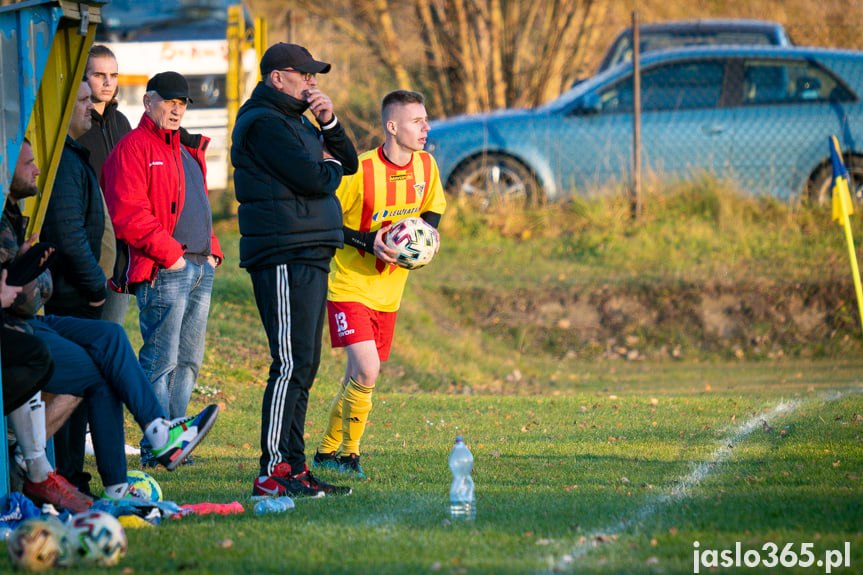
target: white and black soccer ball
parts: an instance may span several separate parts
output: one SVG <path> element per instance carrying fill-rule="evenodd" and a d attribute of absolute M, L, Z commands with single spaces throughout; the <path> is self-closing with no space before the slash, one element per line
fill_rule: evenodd
<path fill-rule="evenodd" d="M 57 567 L 68 567 L 74 564 L 76 559 L 76 546 L 73 536 L 64 524 L 54 517 L 46 516 L 25 519 L 13 530 L 7 542 L 8 552 L 13 566 L 17 569 L 33 572 L 47 571 Z"/>
<path fill-rule="evenodd" d="M 143 471 L 137 470 L 129 470 L 127 476 L 127 480 L 130 487 L 130 493 L 135 496 L 144 498 L 154 502 L 161 501 L 163 497 L 161 488 L 158 482 L 150 475 Z"/>
<path fill-rule="evenodd" d="M 428 264 L 437 252 L 439 247 L 439 235 L 435 228 L 419 217 L 410 217 L 401 220 L 392 225 L 386 233 L 384 240 L 388 246 L 398 251 L 397 259 L 399 266 L 411 270 L 420 268 Z"/>
<path fill-rule="evenodd" d="M 123 528 L 119 521 L 112 515 L 106 512 L 98 511 L 89 511 L 73 516 L 69 528 L 78 545 L 78 557 L 82 562 L 103 566 L 114 566 L 125 556 L 127 549 L 127 539 Z"/>

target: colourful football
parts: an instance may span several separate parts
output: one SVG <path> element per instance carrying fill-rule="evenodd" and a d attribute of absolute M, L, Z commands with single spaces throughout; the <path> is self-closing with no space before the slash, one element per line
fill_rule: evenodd
<path fill-rule="evenodd" d="M 34 572 L 51 570 L 55 567 L 68 567 L 74 564 L 76 556 L 76 546 L 74 538 L 67 527 L 54 517 L 33 517 L 24 520 L 13 530 L 7 542 L 8 552 L 13 566 L 22 570 Z"/>
<path fill-rule="evenodd" d="M 439 235 L 436 229 L 419 217 L 409 217 L 396 222 L 385 234 L 384 241 L 390 247 L 398 251 L 397 261 L 399 266 L 408 269 L 418 269 L 428 264 L 437 252 L 439 247 Z"/>
<path fill-rule="evenodd" d="M 127 474 L 127 480 L 130 486 L 130 491 L 133 495 L 147 499 L 154 502 L 162 501 L 162 494 L 161 487 L 155 479 L 144 471 L 136 470 L 130 470 Z"/>
<path fill-rule="evenodd" d="M 125 556 L 127 549 L 127 539 L 123 528 L 117 518 L 107 512 L 97 511 L 89 511 L 73 516 L 69 528 L 73 537 L 78 541 L 78 557 L 83 562 L 103 566 L 114 566 Z"/>

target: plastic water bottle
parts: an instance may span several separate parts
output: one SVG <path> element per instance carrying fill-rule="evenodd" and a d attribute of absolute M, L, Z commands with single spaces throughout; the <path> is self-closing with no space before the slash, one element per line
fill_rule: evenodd
<path fill-rule="evenodd" d="M 294 502 L 288 495 L 275 498 L 269 498 L 263 499 L 254 505 L 254 513 L 257 515 L 261 515 L 273 513 L 280 513 L 292 510 L 294 509 Z"/>
<path fill-rule="evenodd" d="M 476 508 L 475 503 L 474 485 L 471 475 L 473 464 L 472 454 L 464 443 L 463 438 L 459 436 L 455 438 L 455 443 L 449 457 L 449 466 L 453 474 L 453 478 L 450 490 L 451 516 L 452 520 L 464 520 L 469 521 L 475 519 Z"/>

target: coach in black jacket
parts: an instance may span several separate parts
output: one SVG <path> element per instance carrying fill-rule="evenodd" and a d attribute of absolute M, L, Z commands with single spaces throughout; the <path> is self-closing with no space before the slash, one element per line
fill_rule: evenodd
<path fill-rule="evenodd" d="M 320 363 L 329 263 L 336 250 L 343 245 L 341 208 L 335 192 L 344 174 L 356 173 L 358 165 L 356 150 L 336 117 L 330 99 L 317 88 L 316 74 L 329 72 L 331 65 L 314 59 L 307 49 L 294 44 L 279 43 L 268 48 L 260 63 L 262 80 L 238 113 L 233 133 L 231 155 L 238 209 L 241 266 L 249 270 L 259 311 L 268 339 L 272 360 L 262 408 L 260 475 L 253 482 L 253 495 L 307 495 L 349 493 L 351 488 L 333 486 L 315 479 L 309 472 L 305 461 L 304 427 L 309 391 Z M 314 115 L 320 129 L 302 114 L 308 109 Z"/>
<path fill-rule="evenodd" d="M 102 253 L 102 239 L 105 229 L 105 210 L 97 177 L 89 163 L 89 152 L 74 139 L 90 129 L 92 104 L 90 100 L 90 87 L 83 81 L 79 89 L 41 233 L 41 239 L 57 245 L 57 257 L 51 267 L 54 284 L 54 293 L 46 307 L 46 312 L 55 315 L 63 315 L 99 319 L 106 296 L 106 276 L 99 264 Z"/>

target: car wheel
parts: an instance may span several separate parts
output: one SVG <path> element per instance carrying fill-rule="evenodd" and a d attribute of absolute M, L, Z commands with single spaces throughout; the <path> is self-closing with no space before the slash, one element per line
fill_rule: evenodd
<path fill-rule="evenodd" d="M 807 185 L 805 198 L 813 205 L 832 205 L 832 166 L 828 163 L 817 171 L 815 175 L 811 177 Z M 846 168 L 849 173 L 849 190 L 853 204 L 859 206 L 863 205 L 863 157 L 855 156 L 844 158 Z"/>
<path fill-rule="evenodd" d="M 501 154 L 487 154 L 470 159 L 458 167 L 450 178 L 447 190 L 461 201 L 486 209 L 492 205 L 517 203 L 528 204 L 538 203 L 541 199 L 540 189 L 536 179 L 529 168 L 513 157 Z"/>

